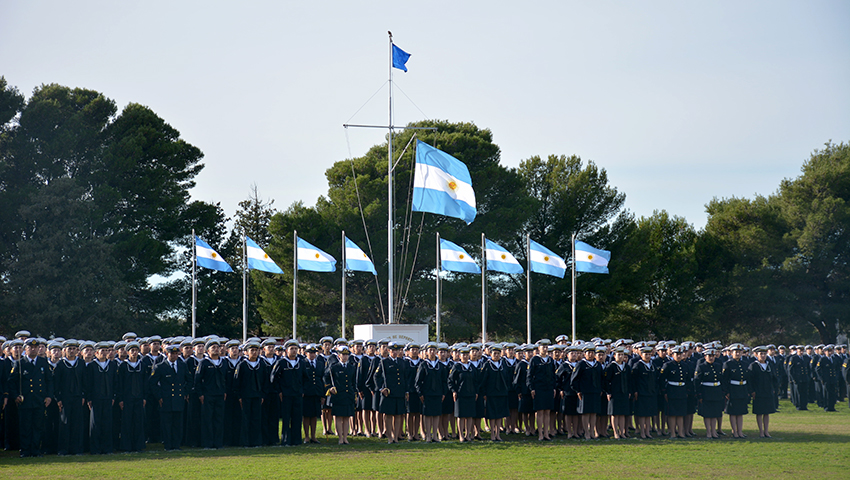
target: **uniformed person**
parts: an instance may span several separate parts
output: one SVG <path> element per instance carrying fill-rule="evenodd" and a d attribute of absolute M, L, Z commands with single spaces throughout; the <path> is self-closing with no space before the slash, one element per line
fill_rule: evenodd
<path fill-rule="evenodd" d="M 242 414 L 241 433 L 243 447 L 258 447 L 262 445 L 261 419 L 262 419 L 261 407 L 265 394 L 269 389 L 269 383 L 270 371 L 265 361 L 259 359 L 260 342 L 249 340 L 245 346 L 246 357 L 238 364 L 234 377 L 234 388 L 238 396 Z"/>
<path fill-rule="evenodd" d="M 308 373 L 298 354 L 299 346 L 298 341 L 290 339 L 285 342 L 285 356 L 276 362 L 271 372 L 271 382 L 270 391 L 275 392 L 280 406 L 279 410 L 282 421 L 280 444 L 284 446 L 295 446 L 303 444 L 301 433 L 302 425 L 304 385 L 307 381 Z M 276 418 L 273 425 L 277 426 Z"/>
<path fill-rule="evenodd" d="M 60 413 L 60 420 L 58 436 L 58 455 L 78 455 L 82 453 L 84 429 L 89 425 L 83 414 L 85 379 L 86 365 L 79 357 L 79 341 L 71 339 L 63 342 L 64 358 L 58 362 L 54 371 L 54 393 Z"/>
<path fill-rule="evenodd" d="M 768 358 L 768 347 L 759 346 L 752 349 L 757 359 L 748 366 L 747 386 L 752 398 L 752 411 L 756 416 L 759 433 L 761 438 L 770 438 L 769 429 L 769 415 L 776 412 L 776 402 L 778 383 L 778 377 L 773 370 L 773 366 Z"/>
<path fill-rule="evenodd" d="M 204 346 L 208 356 L 202 359 L 196 368 L 194 376 L 194 393 L 201 405 L 201 444 L 205 449 L 220 449 L 224 444 L 225 401 L 227 392 L 227 362 L 221 358 L 221 342 L 216 338 L 208 339 Z"/>
<path fill-rule="evenodd" d="M 614 351 L 614 361 L 608 364 L 603 371 L 603 391 L 607 399 L 607 412 L 611 419 L 613 434 L 615 439 L 627 438 L 628 434 L 626 427 L 626 416 L 630 414 L 630 399 L 631 395 L 630 380 L 630 370 L 626 363 L 626 352 L 624 347 L 617 347 Z"/>
<path fill-rule="evenodd" d="M 126 452 L 139 452 L 145 450 L 145 421 L 146 383 L 150 374 L 150 370 L 142 360 L 139 342 L 130 339 L 125 348 L 129 357 L 118 366 L 116 381 L 116 401 L 122 413 L 121 424 L 120 449 Z"/>
<path fill-rule="evenodd" d="M 148 381 L 148 387 L 153 394 L 159 408 L 160 420 L 160 431 L 165 451 L 179 450 L 183 437 L 184 414 L 189 393 L 192 387 L 193 376 L 185 362 L 180 357 L 180 347 L 176 345 L 170 345 L 166 348 L 167 358 L 154 366 L 151 371 L 151 375 Z"/>
<path fill-rule="evenodd" d="M 377 420 L 376 415 L 376 410 L 373 404 L 373 392 L 368 388 L 366 384 L 370 371 L 375 360 L 375 354 L 377 345 L 377 341 L 372 338 L 364 342 L 365 350 L 363 355 L 358 359 L 357 370 L 357 379 L 358 403 L 364 423 L 365 430 L 364 434 L 368 439 L 375 434 L 375 428 Z"/>
<path fill-rule="evenodd" d="M 408 395 L 408 381 L 405 375 L 407 371 L 403 354 L 404 343 L 393 341 L 388 345 L 391 355 L 381 359 L 375 375 L 379 388 L 381 399 L 379 410 L 384 416 L 388 442 L 390 444 L 398 443 L 402 433 L 404 416 L 406 412 L 406 402 Z"/>
<path fill-rule="evenodd" d="M 537 344 L 537 356 L 533 357 L 529 363 L 526 378 L 526 382 L 532 398 L 538 430 L 538 441 L 551 441 L 555 433 L 551 429 L 550 419 L 551 411 L 554 407 L 555 377 L 555 367 L 553 359 L 549 355 L 549 347 L 551 342 L 547 339 L 541 339 Z"/>
<path fill-rule="evenodd" d="M 36 338 L 27 338 L 24 344 L 24 355 L 13 365 L 7 383 L 10 398 L 14 399 L 17 409 L 20 438 L 20 457 L 27 457 L 42 456 L 41 444 L 44 427 L 45 408 L 51 404 L 53 396 L 53 380 L 47 360 L 38 356 L 39 342 Z"/>
<path fill-rule="evenodd" d="M 351 417 L 353 417 L 355 412 L 356 380 L 356 366 L 349 361 L 351 357 L 349 348 L 343 344 L 336 348 L 339 361 L 327 369 L 324 376 L 325 387 L 332 400 L 332 411 L 340 445 L 349 444 L 348 437 Z"/>
<path fill-rule="evenodd" d="M 601 411 L 600 397 L 602 392 L 602 385 L 601 381 L 603 368 L 596 360 L 596 346 L 592 343 L 588 342 L 583 346 L 584 360 L 577 363 L 570 380 L 570 388 L 575 391 L 578 397 L 578 413 L 582 415 L 582 421 L 586 440 L 599 438 L 601 432 L 596 431 L 596 417 Z"/>
<path fill-rule="evenodd" d="M 325 400 L 326 389 L 324 387 L 324 359 L 318 355 L 318 347 L 314 344 L 308 344 L 305 348 L 306 357 L 303 361 L 304 367 L 306 371 L 303 389 L 303 404 L 302 413 L 305 441 L 308 443 L 320 443 L 316 437 L 318 419 L 322 413 L 322 406 Z"/>
<path fill-rule="evenodd" d="M 458 420 L 458 435 L 461 443 L 473 441 L 474 431 L 472 423 L 475 412 L 475 404 L 479 390 L 478 380 L 479 376 L 469 362 L 470 354 L 470 348 L 465 346 L 458 349 L 459 361 L 452 365 L 447 382 L 448 388 L 451 392 L 455 407 L 454 415 Z"/>
<path fill-rule="evenodd" d="M 833 353 L 834 346 L 830 344 L 825 346 L 823 350 L 823 355 L 820 356 L 816 364 L 816 370 L 819 383 L 823 398 L 823 407 L 826 412 L 834 412 L 837 399 L 838 380 L 838 376 Z"/>
<path fill-rule="evenodd" d="M 712 348 L 704 350 L 704 357 L 705 361 L 700 363 L 695 371 L 694 386 L 698 401 L 698 414 L 703 417 L 706 430 L 706 437 L 714 439 L 720 438 L 717 432 L 717 420 L 722 417 L 724 402 L 723 390 L 721 386 L 722 374 L 722 368 L 716 360 L 717 351 Z"/>
<path fill-rule="evenodd" d="M 482 363 L 480 370 L 481 378 L 480 394 L 484 397 L 486 407 L 485 415 L 491 436 L 491 441 L 502 442 L 501 431 L 505 429 L 503 423 L 510 414 L 508 403 L 509 386 L 512 382 L 511 371 L 504 366 L 501 344 L 494 344 L 489 347 L 490 358 Z"/>
<path fill-rule="evenodd" d="M 241 408 L 239 402 L 239 397 L 235 389 L 234 376 L 238 365 L 242 358 L 240 347 L 240 340 L 228 340 L 225 344 L 227 354 L 224 361 L 225 371 L 226 391 L 224 417 L 224 444 L 228 446 L 236 446 L 241 445 L 241 427 L 242 417 Z"/>
<path fill-rule="evenodd" d="M 726 406 L 725 411 L 729 416 L 733 438 L 747 438 L 742 430 L 743 426 L 743 416 L 748 414 L 749 394 L 747 384 L 747 377 L 746 368 L 741 360 L 744 348 L 742 344 L 734 344 L 729 347 L 732 356 L 723 364 L 722 379 L 722 385 L 726 399 Z"/>

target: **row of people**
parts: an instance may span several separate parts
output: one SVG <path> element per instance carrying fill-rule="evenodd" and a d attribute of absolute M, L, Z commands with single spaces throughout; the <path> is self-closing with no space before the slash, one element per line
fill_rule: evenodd
<path fill-rule="evenodd" d="M 615 438 L 628 437 L 632 416 L 642 439 L 659 432 L 681 437 L 692 435 L 693 414 L 704 417 L 707 437 L 718 438 L 723 410 L 729 415 L 733 437 L 742 437 L 742 422 L 751 400 L 761 436 L 769 437 L 769 415 L 775 411 L 781 384 L 778 369 L 788 372 L 795 398 L 796 371 L 776 366 L 775 349 L 760 347 L 745 357 L 742 344 L 719 350 L 719 341 L 703 345 L 621 341 L 568 342 L 562 335 L 553 346 L 545 339 L 534 345 L 498 344 L 445 344 L 405 345 L 387 340 L 351 341 L 326 337 L 317 345 L 254 339 L 247 342 L 217 338 L 141 338 L 128 333 L 121 342 L 43 341 L 23 335 L 5 344 L 0 380 L 3 393 L 3 424 L 7 448 L 19 447 L 22 455 L 100 453 L 143 451 L 146 443 L 161 441 L 168 451 L 185 445 L 218 448 L 228 443 L 248 446 L 301 444 L 303 431 L 308 442 L 316 442 L 317 419 L 321 418 L 326 435 L 334 427 L 340 444 L 347 444 L 349 434 L 380 435 L 395 444 L 407 434 L 409 440 L 443 441 L 456 433 L 461 442 L 480 438 L 484 419 L 492 441 L 502 441 L 501 432 L 534 434 L 543 442 L 562 432 L 572 438 L 607 436 L 609 421 Z M 824 348 L 845 366 L 839 377 L 846 380 L 846 346 L 843 352 Z"/>

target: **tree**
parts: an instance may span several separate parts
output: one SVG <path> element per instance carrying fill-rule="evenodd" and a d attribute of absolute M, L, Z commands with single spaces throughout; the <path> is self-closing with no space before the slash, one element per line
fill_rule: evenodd
<path fill-rule="evenodd" d="M 95 91 L 52 84 L 38 87 L 26 103 L 2 81 L 0 87 L 0 111 L 5 122 L 2 129 L 2 180 L 0 195 L 4 201 L 2 235 L 2 304 L 4 311 L 0 326 L 11 330 L 31 326 L 36 319 L 45 319 L 40 328 L 67 336 L 101 335 L 131 328 L 143 333 L 175 309 L 173 289 L 166 283 L 148 283 L 155 276 L 167 277 L 182 268 L 177 250 L 187 235 L 187 225 L 194 223 L 189 206 L 189 191 L 202 167 L 200 150 L 180 139 L 179 133 L 146 107 L 130 103 L 119 115 L 113 101 Z M 38 301 L 33 295 L 47 295 L 51 291 L 74 291 L 59 302 Z M 52 307 L 61 306 L 64 313 L 57 317 Z M 89 262 L 82 266 L 72 255 Z"/>

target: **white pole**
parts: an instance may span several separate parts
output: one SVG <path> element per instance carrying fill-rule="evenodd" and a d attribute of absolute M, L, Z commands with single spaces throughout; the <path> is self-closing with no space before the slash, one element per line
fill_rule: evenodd
<path fill-rule="evenodd" d="M 341 267 L 342 275 L 342 318 L 341 333 L 340 337 L 345 338 L 346 326 L 346 239 L 344 229 L 342 232 L 342 269 Z"/>
<path fill-rule="evenodd" d="M 527 248 L 526 256 L 528 265 L 527 282 L 527 343 L 531 344 L 531 275 L 530 234 L 527 234 L 527 240 L 526 244 Z"/>
<path fill-rule="evenodd" d="M 440 311 L 441 301 L 441 281 L 440 277 L 441 267 L 440 238 L 440 234 L 436 234 L 437 251 L 436 260 L 437 258 L 436 269 L 436 337 L 438 343 L 441 339 L 441 315 Z"/>
<path fill-rule="evenodd" d="M 572 264 L 572 294 L 571 292 L 572 300 L 572 326 L 571 335 L 572 333 L 571 341 L 575 341 L 576 337 L 576 272 L 575 245 L 576 237 L 575 232 L 571 238 L 572 246 L 571 244 Z"/>
<path fill-rule="evenodd" d="M 196 305 L 197 301 L 196 280 L 196 242 L 195 231 L 193 228 L 192 233 L 192 301 L 191 324 L 191 334 L 194 339 L 196 333 Z"/>
<path fill-rule="evenodd" d="M 298 258 L 297 231 L 293 231 L 294 256 L 293 271 L 293 301 L 292 338 L 297 340 L 297 284 Z"/>
<path fill-rule="evenodd" d="M 388 316 L 389 324 L 395 324 L 394 313 L 394 264 L 393 259 L 394 255 L 393 212 L 394 207 L 393 194 L 393 156 L 392 152 L 393 144 L 393 105 L 392 98 L 393 90 L 392 86 L 393 50 L 392 33 L 388 31 L 389 37 L 389 110 L 388 161 L 388 227 L 387 229 L 388 235 Z"/>
<path fill-rule="evenodd" d="M 248 269 L 247 260 L 247 237 L 243 228 L 243 250 L 242 254 L 243 292 L 243 344 L 247 339 L 247 297 L 248 293 L 247 276 Z"/>
<path fill-rule="evenodd" d="M 481 311 L 482 315 L 482 343 L 487 343 L 487 282 L 486 269 L 487 267 L 485 237 L 484 233 L 481 233 L 481 240 L 482 275 L 481 279 L 482 283 L 482 287 L 481 291 L 482 297 Z"/>

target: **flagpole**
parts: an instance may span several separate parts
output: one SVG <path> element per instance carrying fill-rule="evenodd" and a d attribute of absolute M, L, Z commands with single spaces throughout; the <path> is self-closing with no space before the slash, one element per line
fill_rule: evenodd
<path fill-rule="evenodd" d="M 394 324 L 394 264 L 393 260 L 394 254 L 394 237 L 393 212 L 394 208 L 393 189 L 393 156 L 392 152 L 393 144 L 393 90 L 392 86 L 393 50 L 392 33 L 388 30 L 389 40 L 389 101 L 388 170 L 388 239 L 388 316 L 389 324 Z"/>
<path fill-rule="evenodd" d="M 196 282 L 196 253 L 197 249 L 196 242 L 195 230 L 192 228 L 192 301 L 191 324 L 191 334 L 194 339 L 196 332 L 196 305 L 197 301 Z"/>
<path fill-rule="evenodd" d="M 293 269 L 293 301 L 292 338 L 297 340 L 297 327 L 296 323 L 297 317 L 297 282 L 298 260 L 297 232 L 295 229 L 293 232 L 294 258 Z"/>
<path fill-rule="evenodd" d="M 247 296 L 248 294 L 247 277 L 248 268 L 247 263 L 247 244 L 246 246 L 247 238 L 246 233 L 243 227 L 243 250 L 242 254 L 243 292 L 243 344 L 247 339 Z"/>
<path fill-rule="evenodd" d="M 528 265 L 527 282 L 527 343 L 531 344 L 531 269 L 530 246 L 530 234 L 527 234 L 527 240 L 526 244 L 527 248 L 526 255 Z"/>
<path fill-rule="evenodd" d="M 441 329 L 440 331 L 441 323 L 440 315 L 441 297 L 441 280 L 440 278 L 441 264 L 440 235 L 438 231 L 436 235 L 437 249 L 436 248 L 437 253 L 436 257 L 437 261 L 436 268 L 436 339 L 439 343 L 441 339 Z"/>
<path fill-rule="evenodd" d="M 571 238 L 572 246 L 572 294 L 571 292 L 572 299 L 572 328 L 571 333 L 572 335 L 571 340 L 574 341 L 576 337 L 576 259 L 575 246 L 576 236 L 574 232 Z"/>
<path fill-rule="evenodd" d="M 487 265 L 486 254 L 485 237 L 484 233 L 481 234 L 482 268 L 482 288 L 481 292 L 482 296 L 482 303 L 481 307 L 482 319 L 482 343 L 487 343 L 487 282 L 486 271 Z"/>
<path fill-rule="evenodd" d="M 342 269 L 341 267 L 342 275 L 342 316 L 341 337 L 345 339 L 346 325 L 346 243 L 346 239 L 344 229 L 342 232 Z"/>

